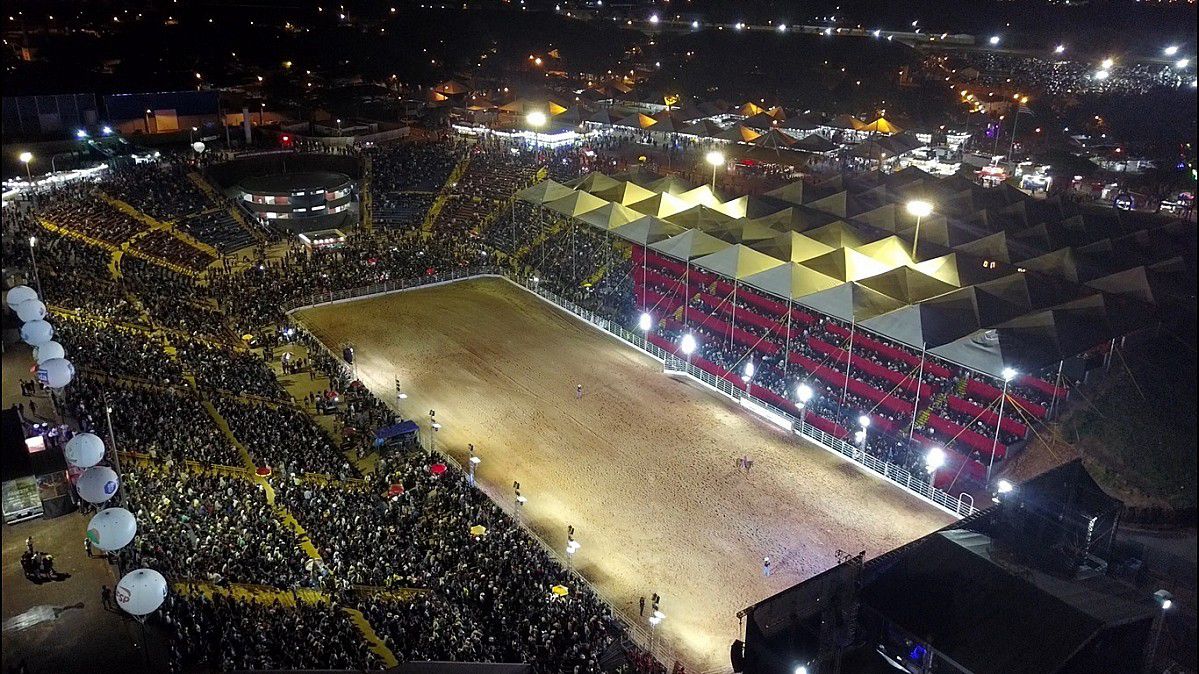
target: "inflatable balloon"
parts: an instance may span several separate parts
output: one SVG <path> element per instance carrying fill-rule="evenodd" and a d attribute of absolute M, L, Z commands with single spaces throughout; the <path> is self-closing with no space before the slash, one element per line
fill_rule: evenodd
<path fill-rule="evenodd" d="M 144 568 L 132 571 L 124 576 L 117 584 L 114 594 L 118 605 L 125 611 L 135 616 L 143 616 L 155 611 L 164 602 L 167 592 L 167 584 L 165 579 L 158 571 Z"/>
<path fill-rule="evenodd" d="M 71 438 L 66 444 L 64 454 L 67 461 L 70 465 L 79 468 L 89 468 L 96 465 L 103 459 L 105 452 L 105 445 L 100 437 L 91 433 L 80 433 Z"/>
<path fill-rule="evenodd" d="M 107 502 L 117 491 L 119 479 L 116 473 L 110 468 L 103 466 L 94 466 L 87 469 L 79 478 L 76 483 L 77 491 L 82 498 L 92 504 L 101 504 Z"/>
<path fill-rule="evenodd" d="M 47 314 L 46 304 L 35 298 L 23 302 L 15 306 L 14 309 L 21 321 L 26 322 L 43 319 Z"/>
<path fill-rule="evenodd" d="M 48 360 L 61 358 L 65 358 L 65 349 L 59 342 L 51 340 L 34 348 L 34 357 L 37 364 L 41 364 Z"/>
<path fill-rule="evenodd" d="M 54 389 L 59 389 L 68 385 L 73 378 L 75 372 L 72 363 L 63 357 L 45 361 L 38 366 L 37 379 L 45 386 Z"/>
<path fill-rule="evenodd" d="M 204 143 L 199 141 L 195 141 L 192 145 L 193 150 L 198 153 L 202 153 L 205 151 L 206 147 Z"/>
<path fill-rule="evenodd" d="M 54 330 L 50 323 L 43 320 L 34 320 L 25 323 L 20 330 L 20 336 L 23 341 L 32 346 L 39 346 L 47 342 L 51 341 L 54 335 Z"/>
<path fill-rule="evenodd" d="M 87 538 L 97 547 L 106 551 L 113 551 L 121 549 L 130 543 L 136 534 L 137 528 L 137 523 L 133 514 L 124 508 L 112 507 L 101 511 L 90 520 L 86 533 Z"/>
<path fill-rule="evenodd" d="M 30 299 L 37 299 L 37 293 L 33 288 L 23 285 L 19 285 L 9 289 L 6 297 L 6 301 L 9 307 L 15 309 L 16 306 Z"/>

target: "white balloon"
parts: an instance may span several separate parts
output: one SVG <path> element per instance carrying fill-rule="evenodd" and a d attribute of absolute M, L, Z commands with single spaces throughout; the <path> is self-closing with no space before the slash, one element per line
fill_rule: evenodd
<path fill-rule="evenodd" d="M 65 358 L 65 349 L 58 341 L 49 341 L 34 348 L 34 356 L 35 360 L 39 365 L 48 360 L 61 358 Z"/>
<path fill-rule="evenodd" d="M 193 150 L 198 153 L 203 153 L 206 147 L 204 143 L 199 141 L 195 141 L 192 145 Z"/>
<path fill-rule="evenodd" d="M 167 584 L 165 579 L 158 571 L 144 568 L 132 571 L 124 576 L 117 584 L 114 594 L 118 605 L 124 610 L 132 615 L 139 616 L 146 615 L 156 610 L 164 602 L 167 592 Z"/>
<path fill-rule="evenodd" d="M 115 471 L 105 466 L 94 466 L 87 469 L 77 480 L 76 487 L 79 494 L 83 499 L 93 504 L 102 504 L 111 499 L 118 489 L 119 479 Z"/>
<path fill-rule="evenodd" d="M 87 539 L 102 550 L 109 551 L 119 550 L 130 543 L 138 531 L 136 519 L 132 513 L 124 508 L 112 507 L 101 511 L 90 520 L 86 534 Z"/>
<path fill-rule="evenodd" d="M 34 289 L 24 285 L 19 285 L 9 289 L 6 297 L 6 301 L 9 307 L 15 309 L 16 306 L 30 299 L 37 299 L 37 293 Z"/>
<path fill-rule="evenodd" d="M 97 435 L 90 433 L 80 433 L 71 438 L 66 444 L 64 452 L 65 457 L 69 464 L 78 468 L 89 468 L 96 465 L 103 459 L 105 452 L 105 446 L 103 440 Z"/>
<path fill-rule="evenodd" d="M 27 300 L 15 306 L 14 309 L 17 314 L 19 319 L 23 322 L 43 319 L 46 315 L 47 311 L 46 305 L 36 298 Z"/>
<path fill-rule="evenodd" d="M 37 378 L 44 386 L 54 389 L 59 389 L 68 385 L 73 378 L 75 371 L 72 363 L 64 358 L 55 358 L 38 365 Z"/>
<path fill-rule="evenodd" d="M 31 346 L 38 346 L 47 342 L 51 341 L 54 335 L 54 330 L 50 323 L 43 320 L 34 320 L 25 323 L 20 330 L 21 339 Z"/>

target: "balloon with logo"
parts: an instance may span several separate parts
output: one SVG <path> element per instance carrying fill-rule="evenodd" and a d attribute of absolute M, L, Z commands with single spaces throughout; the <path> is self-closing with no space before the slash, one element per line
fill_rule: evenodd
<path fill-rule="evenodd" d="M 131 512 L 123 508 L 112 507 L 101 511 L 90 520 L 86 533 L 86 538 L 95 546 L 106 551 L 113 551 L 121 549 L 130 543 L 136 534 L 137 530 L 137 520 Z"/>
<path fill-rule="evenodd" d="M 158 609 L 165 599 L 167 592 L 167 584 L 165 578 L 158 572 L 152 569 L 144 568 L 132 571 L 124 576 L 117 584 L 114 595 L 119 606 L 128 613 L 135 616 L 144 616 Z"/>
<path fill-rule="evenodd" d="M 38 365 L 37 378 L 44 386 L 54 389 L 59 389 L 68 385 L 73 378 L 75 373 L 73 365 L 70 361 L 64 358 L 55 358 Z"/>
<path fill-rule="evenodd" d="M 38 366 L 48 360 L 61 358 L 65 358 L 65 348 L 58 342 L 53 340 L 44 343 L 34 348 L 34 357 Z"/>
<path fill-rule="evenodd" d="M 34 320 L 24 323 L 20 330 L 20 337 L 26 343 L 32 346 L 39 346 L 52 340 L 54 335 L 54 330 L 50 323 L 43 320 Z"/>
<path fill-rule="evenodd" d="M 22 322 L 26 322 L 43 319 L 47 313 L 46 305 L 38 299 L 34 298 L 25 301 L 15 306 L 14 309 L 18 317 Z"/>
<path fill-rule="evenodd" d="M 66 444 L 64 454 L 67 461 L 70 465 L 80 468 L 89 468 L 96 465 L 103 459 L 105 452 L 105 445 L 100 437 L 91 433 L 80 433 L 71 438 Z"/>
<path fill-rule="evenodd" d="M 19 285 L 9 289 L 6 298 L 6 302 L 9 307 L 15 310 L 16 306 L 30 299 L 37 299 L 37 293 L 33 288 L 23 285 Z"/>
<path fill-rule="evenodd" d="M 104 466 L 93 466 L 85 471 L 79 478 L 76 484 L 76 488 L 83 499 L 93 504 L 101 504 L 107 502 L 116 493 L 119 483 L 119 479 L 116 473 L 111 468 Z"/>
<path fill-rule="evenodd" d="M 195 141 L 192 145 L 193 150 L 198 153 L 202 153 L 205 151 L 206 147 L 204 143 L 199 141 Z"/>

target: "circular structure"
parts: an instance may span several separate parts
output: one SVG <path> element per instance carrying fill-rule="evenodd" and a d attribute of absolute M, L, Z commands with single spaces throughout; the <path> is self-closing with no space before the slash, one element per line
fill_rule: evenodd
<path fill-rule="evenodd" d="M 309 171 L 303 172 L 247 177 L 240 180 L 237 187 L 239 197 L 250 211 L 265 221 L 281 221 L 290 228 L 296 228 L 300 223 L 290 223 L 286 221 L 309 219 L 335 215 L 349 210 L 353 201 L 354 185 L 350 177 L 341 173 L 325 171 Z"/>

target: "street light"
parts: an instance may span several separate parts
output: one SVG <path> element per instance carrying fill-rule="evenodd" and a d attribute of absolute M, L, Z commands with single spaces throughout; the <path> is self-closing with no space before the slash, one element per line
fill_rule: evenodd
<path fill-rule="evenodd" d="M 1000 401 L 999 413 L 991 451 L 991 456 L 987 468 L 987 483 L 989 484 L 997 446 L 998 446 L 1009 383 L 1019 375 L 1019 372 L 1010 367 L 1004 367 L 1001 371 L 1001 376 L 1003 380 L 1003 384 Z"/>
<path fill-rule="evenodd" d="M 925 457 L 925 467 L 930 476 L 930 485 L 935 485 L 936 475 L 936 471 L 945 464 L 946 458 L 944 450 L 941 447 L 935 446 L 928 450 Z"/>
<path fill-rule="evenodd" d="M 906 208 L 908 213 L 916 217 L 916 224 L 913 241 L 911 257 L 914 262 L 917 256 L 917 251 L 919 231 L 922 218 L 926 217 L 932 213 L 933 207 L 931 203 L 923 200 L 913 200 L 906 203 Z"/>
<path fill-rule="evenodd" d="M 1184 58 L 1179 60 L 1175 64 L 1176 69 L 1184 69 L 1189 66 L 1191 60 Z"/>
<path fill-rule="evenodd" d="M 741 378 L 748 385 L 749 381 L 753 378 L 755 371 L 755 367 L 752 359 L 747 362 L 744 368 L 744 372 Z"/>
<path fill-rule="evenodd" d="M 1109 57 L 1102 60 L 1101 65 L 1101 69 L 1107 70 L 1111 68 L 1114 64 L 1114 59 Z"/>
<path fill-rule="evenodd" d="M 705 159 L 712 167 L 712 188 L 714 191 L 715 187 L 716 171 L 718 167 L 724 164 L 725 160 L 724 154 L 717 150 L 714 150 L 707 153 Z"/>
<path fill-rule="evenodd" d="M 1066 49 L 1065 45 L 1060 44 L 1055 47 L 1054 52 L 1056 54 L 1063 54 Z"/>
<path fill-rule="evenodd" d="M 1151 635 L 1147 643 L 1141 671 L 1146 674 L 1153 671 L 1157 651 L 1164 625 L 1166 612 L 1172 607 L 1172 594 L 1163 588 L 1154 593 L 1153 597 L 1161 610 L 1155 614 L 1151 629 Z"/>
<path fill-rule="evenodd" d="M 545 113 L 540 111 L 532 111 L 526 117 L 526 121 L 531 127 L 540 128 L 546 125 L 547 121 L 547 117 Z"/>
<path fill-rule="evenodd" d="M 107 136 L 113 134 L 113 130 L 110 126 L 106 125 L 101 128 L 101 134 Z"/>
<path fill-rule="evenodd" d="M 687 357 L 688 363 L 690 362 L 690 358 L 697 348 L 697 342 L 695 338 L 691 333 L 683 334 L 680 345 L 681 349 Z"/>
<path fill-rule="evenodd" d="M 87 131 L 83 129 L 77 129 L 76 134 L 77 139 L 84 139 L 88 137 Z"/>
<path fill-rule="evenodd" d="M 1175 45 L 1171 45 L 1163 48 L 1163 53 L 1167 56 L 1174 56 L 1179 51 L 1179 47 Z"/>
<path fill-rule="evenodd" d="M 27 178 L 32 182 L 31 171 L 31 163 L 34 157 L 32 153 L 28 151 L 20 152 L 19 159 L 25 166 L 27 173 Z"/>
<path fill-rule="evenodd" d="M 642 312 L 640 315 L 638 325 L 640 330 L 647 332 L 652 328 L 653 320 L 652 315 L 647 312 Z"/>
<path fill-rule="evenodd" d="M 37 240 L 36 236 L 29 236 L 29 246 L 31 257 L 32 269 L 36 287 L 39 297 L 43 297 L 37 265 L 35 251 Z"/>
<path fill-rule="evenodd" d="M 1000 44 L 1000 36 L 996 35 L 989 38 L 989 44 L 993 46 Z"/>
<path fill-rule="evenodd" d="M 814 393 L 812 388 L 807 383 L 801 383 L 797 388 L 797 398 L 799 402 L 799 407 L 801 414 L 801 429 L 806 417 L 806 408 L 807 404 L 812 398 Z"/>

